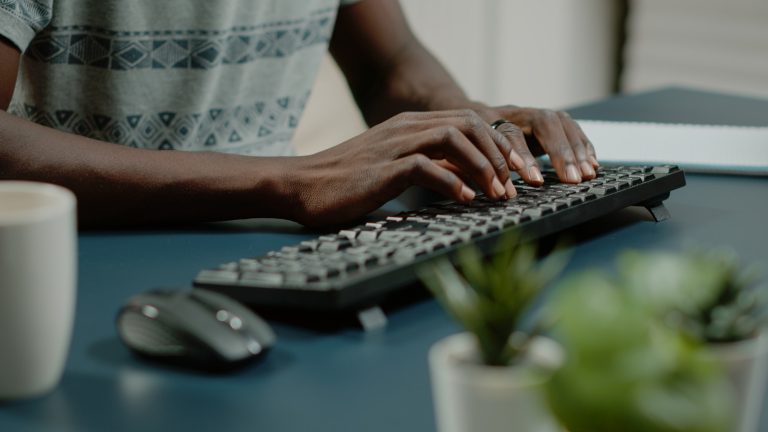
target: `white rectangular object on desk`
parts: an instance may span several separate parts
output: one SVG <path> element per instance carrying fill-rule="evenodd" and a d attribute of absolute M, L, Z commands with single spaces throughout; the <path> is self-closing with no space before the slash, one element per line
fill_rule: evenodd
<path fill-rule="evenodd" d="M 579 120 L 580 125 L 595 147 L 600 162 L 621 163 L 676 164 L 690 171 L 754 175 L 768 175 L 768 127 L 752 127 L 626 122 Z"/>

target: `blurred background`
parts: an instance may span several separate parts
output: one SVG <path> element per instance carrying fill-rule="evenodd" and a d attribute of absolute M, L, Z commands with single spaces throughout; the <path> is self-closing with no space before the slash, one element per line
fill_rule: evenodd
<path fill-rule="evenodd" d="M 674 85 L 758 97 L 768 97 L 768 0 L 400 0 L 412 27 L 422 41 L 442 62 L 472 98 L 492 104 L 510 104 L 561 109 L 603 98 L 615 93 L 636 92 Z M 331 59 L 327 58 L 318 77 L 318 81 L 295 139 L 299 154 L 310 154 L 339 143 L 366 129 L 340 73 Z"/>

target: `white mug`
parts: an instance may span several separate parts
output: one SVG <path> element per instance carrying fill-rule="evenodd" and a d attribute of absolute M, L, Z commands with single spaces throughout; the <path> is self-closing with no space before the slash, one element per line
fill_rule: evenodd
<path fill-rule="evenodd" d="M 68 352 L 73 325 L 76 288 L 76 199 L 70 190 L 49 184 L 18 181 L 0 181 L 0 400 L 39 396 L 53 390 L 60 380 Z"/>

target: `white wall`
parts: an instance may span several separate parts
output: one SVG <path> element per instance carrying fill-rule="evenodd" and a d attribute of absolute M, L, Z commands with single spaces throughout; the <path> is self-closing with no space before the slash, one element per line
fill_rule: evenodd
<path fill-rule="evenodd" d="M 507 104 L 559 108 L 605 97 L 610 93 L 614 71 L 617 22 L 617 0 L 400 0 L 414 31 L 442 62 L 472 98 L 492 104 Z M 297 146 L 301 154 L 311 153 L 340 142 L 364 130 L 364 125 L 350 100 L 336 66 L 328 60 L 323 68 L 296 137 Z"/>
<path fill-rule="evenodd" d="M 525 105 L 559 108 L 600 98 L 610 93 L 614 73 L 618 3 L 613 0 L 401 0 L 413 27 L 419 37 L 443 62 L 472 97 L 494 104 L 511 103 Z"/>
<path fill-rule="evenodd" d="M 637 91 L 667 85 L 684 85 L 754 96 L 768 97 L 768 0 L 633 0 L 631 6 L 631 18 L 629 24 L 629 38 L 625 53 L 626 65 L 623 88 L 628 91 Z"/>

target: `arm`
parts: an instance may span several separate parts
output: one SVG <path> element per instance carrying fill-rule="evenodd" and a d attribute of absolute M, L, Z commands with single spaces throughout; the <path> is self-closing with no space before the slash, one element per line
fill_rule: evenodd
<path fill-rule="evenodd" d="M 0 110 L 7 110 L 14 90 L 20 59 L 20 53 L 17 49 L 4 39 L 0 37 L 0 63 Z"/>
<path fill-rule="evenodd" d="M 14 87 L 20 55 L 17 49 L 0 39 L 0 179 L 19 179 L 48 182 L 62 185 L 74 191 L 78 197 L 80 222 L 86 225 L 105 224 L 116 225 L 187 221 L 201 221 L 263 216 L 297 218 L 284 203 L 293 196 L 285 188 L 281 168 L 286 162 L 285 158 L 255 158 L 209 153 L 164 152 L 136 149 L 105 143 L 45 127 L 6 113 Z"/>
<path fill-rule="evenodd" d="M 517 154 L 524 160 L 524 166 L 517 170 L 526 181 L 535 184 L 542 183 L 534 155 L 548 153 L 561 179 L 573 183 L 592 178 L 598 165 L 593 147 L 579 127 L 566 113 L 510 106 L 492 108 L 469 99 L 447 72 L 414 36 L 407 23 L 398 2 L 394 0 L 362 0 L 355 4 L 341 9 L 331 44 L 331 52 L 347 78 L 356 100 L 369 124 L 375 124 L 401 111 L 432 111 L 450 109 L 469 108 L 475 111 L 488 123 L 502 118 L 512 121 L 517 127 L 505 125 L 503 130 Z"/>
<path fill-rule="evenodd" d="M 501 133 L 490 128 L 475 112 L 468 110 L 400 114 L 337 146 L 312 156 L 292 158 L 262 158 L 209 153 L 166 152 L 137 149 L 110 144 L 54 130 L 0 111 L 0 179 L 19 179 L 49 182 L 69 187 L 78 197 L 80 222 L 85 225 L 116 225 L 217 220 L 253 217 L 277 217 L 291 219 L 307 225 L 335 225 L 347 223 L 373 210 L 414 184 L 428 187 L 460 202 L 472 200 L 475 194 L 465 183 L 465 178 L 479 185 L 489 197 L 500 199 L 514 195 L 515 191 L 509 179 L 509 169 L 514 163 L 511 146 Z M 1 94 L 10 95 L 14 86 L 16 67 L 7 67 L 0 76 Z M 18 65 L 19 52 L 5 44 L 0 51 L 0 64 Z M 442 159 L 461 172 L 460 176 L 433 161 Z M 2 103 L 7 106 L 8 95 Z"/>
<path fill-rule="evenodd" d="M 59 184 L 72 190 L 77 196 L 80 223 L 85 226 L 102 225 L 132 225 L 174 222 L 191 222 L 256 217 L 275 217 L 296 218 L 287 212 L 288 208 L 277 204 L 286 202 L 287 191 L 281 189 L 282 171 L 279 167 L 287 162 L 284 158 L 257 158 L 211 153 L 165 152 L 130 148 L 102 142 L 48 128 L 0 111 L 0 179 L 19 179 Z"/>

